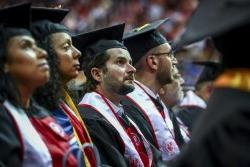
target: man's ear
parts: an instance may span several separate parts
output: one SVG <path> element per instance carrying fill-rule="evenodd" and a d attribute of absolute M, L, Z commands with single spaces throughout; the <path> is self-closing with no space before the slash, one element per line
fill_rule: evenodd
<path fill-rule="evenodd" d="M 99 82 L 101 82 L 102 78 L 102 70 L 98 68 L 95 67 L 91 69 L 91 74 L 94 79 Z"/>
<path fill-rule="evenodd" d="M 152 55 L 148 55 L 146 58 L 146 60 L 148 67 L 152 70 L 157 70 L 158 68 L 159 60 L 156 56 Z"/>

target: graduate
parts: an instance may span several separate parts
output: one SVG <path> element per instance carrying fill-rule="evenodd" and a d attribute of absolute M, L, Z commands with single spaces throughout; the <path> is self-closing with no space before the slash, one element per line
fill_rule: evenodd
<path fill-rule="evenodd" d="M 122 102 L 131 108 L 129 114 L 140 128 L 145 136 L 155 147 L 161 151 L 162 159 L 166 161 L 173 159 L 179 154 L 182 142 L 177 140 L 178 139 L 177 134 L 174 133 L 174 126 L 169 116 L 169 112 L 167 108 L 161 100 L 158 93 L 161 87 L 168 83 L 172 83 L 174 74 L 173 69 L 177 62 L 176 58 L 174 57 L 172 48 L 167 40 L 157 29 L 169 19 L 163 19 L 134 29 L 128 32 L 124 36 L 124 44 L 128 49 L 134 61 L 135 66 L 137 70 L 135 76 L 136 79 L 135 84 L 135 90 L 127 95 Z M 181 132 L 186 142 L 190 139 L 182 128 Z M 180 128 L 179 126 L 175 128 Z"/>
<path fill-rule="evenodd" d="M 126 166 L 126 164 L 122 164 L 123 157 L 117 157 L 118 154 L 111 149 L 114 149 L 125 158 L 127 165 L 132 167 L 139 166 L 143 166 L 148 167 L 153 165 L 153 154 L 150 145 L 137 126 L 126 114 L 126 110 L 121 103 L 121 97 L 134 90 L 134 84 L 133 84 L 135 69 L 132 65 L 132 60 L 126 47 L 122 43 L 122 38 L 125 24 L 119 24 L 117 25 L 97 30 L 76 36 L 74 41 L 83 54 L 82 66 L 87 79 L 85 86 L 85 94 L 79 104 L 80 113 L 87 122 L 90 132 L 101 153 L 103 159 L 111 166 Z M 105 142 L 109 147 L 105 146 Z"/>
<path fill-rule="evenodd" d="M 174 108 L 175 106 L 180 104 L 184 97 L 184 93 L 183 86 L 184 82 L 185 82 L 178 70 L 176 66 L 173 70 L 174 70 L 174 80 L 170 83 L 165 85 L 159 90 L 159 94 L 162 100 L 165 104 L 166 106 L 170 108 Z"/>
<path fill-rule="evenodd" d="M 56 120 L 63 128 L 67 135 L 71 137 L 70 143 L 72 147 L 82 147 L 83 144 L 91 144 L 92 142 L 84 123 L 80 116 L 76 107 L 70 96 L 68 95 L 66 85 L 70 80 L 78 76 L 80 66 L 79 62 L 79 58 L 81 55 L 80 51 L 73 46 L 69 30 L 61 24 L 59 24 L 67 14 L 70 11 L 63 9 L 59 9 L 41 8 L 35 7 L 37 8 L 32 8 L 32 23 L 31 30 L 33 34 L 37 41 L 38 45 L 46 50 L 48 54 L 48 60 L 50 67 L 50 72 L 51 76 L 49 82 L 42 87 L 37 90 L 34 97 L 38 103 L 44 107 L 49 110 Z M 84 164 L 89 167 L 90 166 L 96 166 L 96 159 L 93 150 L 90 148 L 86 148 L 84 151 Z M 77 156 L 77 151 L 74 151 L 74 155 Z"/>
<path fill-rule="evenodd" d="M 216 62 L 208 61 L 202 61 L 198 62 L 193 62 L 194 65 L 201 66 L 203 67 L 202 71 L 198 78 L 198 79 L 195 84 L 195 91 L 193 91 L 189 90 L 184 98 L 176 109 L 176 114 L 189 129 L 190 133 L 191 132 L 194 125 L 199 116 L 204 112 L 207 106 L 207 103 L 213 91 L 214 87 L 214 83 L 215 78 L 219 75 L 220 71 L 220 64 Z"/>
<path fill-rule="evenodd" d="M 24 5 L 11 6 L 11 7 L 0 10 L 0 22 L 1 26 L 0 31 L 0 59 L 1 64 L 0 68 L 1 70 L 0 79 L 1 115 L 0 141 L 2 150 L 0 154 L 1 162 L 1 166 L 25 166 L 29 167 L 33 166 L 48 167 L 52 167 L 52 163 L 51 156 L 46 145 L 37 132 L 29 120 L 26 112 L 31 106 L 31 97 L 36 88 L 46 83 L 49 78 L 49 67 L 47 63 L 46 56 L 47 56 L 46 52 L 37 46 L 34 39 L 29 31 L 28 31 L 30 23 L 30 4 L 22 4 Z"/>
<path fill-rule="evenodd" d="M 182 100 L 184 96 L 183 86 L 184 80 L 181 76 L 176 66 L 173 68 L 174 74 L 174 78 L 172 82 L 164 85 L 159 91 L 159 95 L 161 98 L 163 102 L 168 108 L 170 118 L 172 121 L 174 129 L 175 137 L 178 142 L 179 142 L 182 148 L 185 143 L 185 141 L 181 133 L 179 126 L 186 126 L 180 118 L 176 116 L 176 109 L 179 104 Z"/>
<path fill-rule="evenodd" d="M 187 44 L 200 40 L 205 37 L 212 36 L 215 46 L 222 55 L 222 61 L 223 71 L 216 79 L 214 83 L 215 88 L 208 102 L 206 111 L 200 118 L 194 128 L 191 141 L 180 156 L 175 166 L 182 167 L 215 167 L 219 166 L 223 167 L 234 166 L 246 167 L 250 165 L 250 105 L 249 101 L 250 97 L 250 66 L 248 58 L 249 50 L 249 45 L 247 41 L 250 37 L 250 0 L 244 0 L 240 1 L 232 0 L 202 0 L 197 9 L 186 25 L 186 30 L 175 43 L 174 47 L 177 49 Z"/>

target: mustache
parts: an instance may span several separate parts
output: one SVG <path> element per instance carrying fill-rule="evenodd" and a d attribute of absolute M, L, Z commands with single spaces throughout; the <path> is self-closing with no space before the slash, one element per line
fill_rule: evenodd
<path fill-rule="evenodd" d="M 130 75 L 126 77 L 125 76 L 124 80 L 134 80 L 135 79 L 134 75 Z"/>

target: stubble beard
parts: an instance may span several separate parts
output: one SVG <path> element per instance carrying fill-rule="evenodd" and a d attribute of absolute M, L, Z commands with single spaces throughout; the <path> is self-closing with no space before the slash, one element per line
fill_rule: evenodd
<path fill-rule="evenodd" d="M 127 95 L 127 94 L 132 92 L 135 88 L 133 84 L 129 84 L 131 85 L 125 85 L 121 86 L 119 90 L 118 89 L 118 94 L 121 95 Z"/>

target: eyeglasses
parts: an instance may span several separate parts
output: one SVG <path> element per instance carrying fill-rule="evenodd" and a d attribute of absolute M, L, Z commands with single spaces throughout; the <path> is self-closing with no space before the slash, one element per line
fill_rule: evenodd
<path fill-rule="evenodd" d="M 170 58 L 173 59 L 174 57 L 174 52 L 172 49 L 170 52 L 156 53 L 150 53 L 153 55 L 157 56 L 166 55 Z"/>

